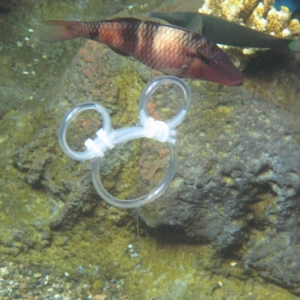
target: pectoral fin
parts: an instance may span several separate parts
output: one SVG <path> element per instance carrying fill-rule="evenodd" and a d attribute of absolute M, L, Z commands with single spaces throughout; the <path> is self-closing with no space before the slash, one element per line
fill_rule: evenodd
<path fill-rule="evenodd" d="M 183 65 L 182 67 L 178 68 L 169 68 L 161 69 L 160 71 L 165 74 L 176 76 L 180 76 L 181 74 L 185 72 L 185 71 L 188 67 L 188 65 Z"/>
<path fill-rule="evenodd" d="M 292 41 L 288 44 L 288 46 L 289 50 L 297 52 L 300 52 L 300 40 L 294 40 Z"/>

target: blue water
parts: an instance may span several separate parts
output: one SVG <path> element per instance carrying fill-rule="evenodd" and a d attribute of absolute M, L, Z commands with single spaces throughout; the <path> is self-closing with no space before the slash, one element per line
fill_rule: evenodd
<path fill-rule="evenodd" d="M 285 6 L 288 7 L 291 12 L 294 12 L 300 9 L 300 0 L 275 0 L 273 5 L 274 5 L 277 10 L 281 10 L 280 9 L 281 6 Z"/>

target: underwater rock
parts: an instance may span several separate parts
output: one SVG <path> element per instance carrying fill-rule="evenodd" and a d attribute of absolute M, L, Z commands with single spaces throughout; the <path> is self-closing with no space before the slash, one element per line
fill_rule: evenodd
<path fill-rule="evenodd" d="M 133 62 L 123 57 L 116 63 L 115 54 L 99 43 L 87 42 L 79 51 L 75 57 L 72 66 L 67 69 L 61 80 L 50 92 L 47 98 L 51 99 L 45 106 L 45 116 L 41 116 L 47 124 L 34 135 L 31 141 L 23 147 L 14 151 L 13 159 L 14 167 L 22 173 L 25 182 L 35 189 L 44 189 L 57 200 L 57 205 L 51 209 L 52 215 L 47 222 L 53 230 L 72 227 L 81 216 L 92 215 L 100 200 L 92 184 L 90 162 L 79 163 L 67 158 L 59 148 L 56 133 L 63 116 L 70 108 L 79 103 L 93 101 L 102 103 L 111 113 L 113 126 L 121 127 L 129 122 L 134 123 L 137 119 L 138 100 L 141 92 L 143 83 L 139 74 L 128 68 L 127 64 Z M 135 152 L 140 149 L 139 143 L 134 142 L 129 145 L 121 145 L 117 148 L 123 155 L 114 155 L 106 154 L 101 169 L 103 176 L 103 184 L 109 189 L 118 190 L 119 197 L 124 197 L 132 192 L 137 185 L 131 183 L 137 177 L 138 159 Z M 81 151 L 86 138 L 101 127 L 101 121 L 94 116 L 82 116 L 74 123 L 79 129 L 71 134 L 74 143 L 70 147 L 76 147 L 77 151 Z M 123 179 L 122 184 L 116 186 L 115 178 Z M 144 74 L 148 79 L 150 71 L 146 69 Z M 135 82 L 134 86 L 129 84 Z"/>
<path fill-rule="evenodd" d="M 184 126 L 180 127 L 179 154 L 181 158 L 178 174 L 175 181 L 182 183 L 178 186 L 170 189 L 170 196 L 166 197 L 140 209 L 141 215 L 149 226 L 156 227 L 167 225 L 182 227 L 187 236 L 194 240 L 207 240 L 214 241 L 220 248 L 225 249 L 243 243 L 249 235 L 249 224 L 277 223 L 272 216 L 296 205 L 296 201 L 300 186 L 300 164 L 298 140 L 299 134 L 291 116 L 286 116 L 270 103 L 260 99 L 253 99 L 244 89 L 236 90 L 232 89 L 221 95 L 222 102 L 194 100 L 193 110 L 189 114 L 189 122 L 185 121 Z M 266 210 L 265 215 L 257 208 Z M 209 96 L 205 95 L 205 91 L 201 91 L 204 98 Z"/>
<path fill-rule="evenodd" d="M 295 214 L 291 214 L 291 220 L 282 220 L 282 229 L 278 228 L 274 229 L 269 228 L 263 231 L 263 238 L 258 239 L 256 238 L 249 242 L 249 250 L 244 257 L 244 262 L 246 271 L 257 270 L 257 274 L 266 280 L 271 281 L 281 286 L 289 288 L 295 295 L 300 295 L 300 280 L 299 271 L 300 263 L 299 259 L 300 255 L 299 236 L 299 225 L 295 220 L 295 215 L 299 213 L 299 209 L 295 209 Z"/>
<path fill-rule="evenodd" d="M 11 88 L 11 87 L 0 86 L 0 97 L 1 101 L 0 106 L 0 118 L 2 118 L 9 110 L 17 108 L 24 104 L 24 101 L 29 98 L 32 94 L 32 90 L 25 88 L 15 87 Z M 14 99 L 14 101 L 11 100 Z"/>
<path fill-rule="evenodd" d="M 166 228 L 173 233 L 171 239 L 183 239 L 193 242 L 209 242 L 214 244 L 217 250 L 226 255 L 240 255 L 245 262 L 246 270 L 256 270 L 264 278 L 274 281 L 291 289 L 298 294 L 300 288 L 299 255 L 300 247 L 298 242 L 300 238 L 299 229 L 300 174 L 299 121 L 298 113 L 284 111 L 269 101 L 254 97 L 245 87 L 240 88 L 213 92 L 206 89 L 199 88 L 193 91 L 193 106 L 188 118 L 180 127 L 179 151 L 180 163 L 178 172 L 168 192 L 159 199 L 148 205 L 138 209 L 139 216 L 151 227 L 157 230 Z"/>
<path fill-rule="evenodd" d="M 0 13 L 3 12 L 9 12 L 17 3 L 17 1 L 13 0 L 0 0 Z"/>

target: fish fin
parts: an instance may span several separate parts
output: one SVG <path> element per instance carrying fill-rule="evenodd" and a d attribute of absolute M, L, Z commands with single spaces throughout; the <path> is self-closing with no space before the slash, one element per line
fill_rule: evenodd
<path fill-rule="evenodd" d="M 160 71 L 165 74 L 176 76 L 180 76 L 188 67 L 188 65 L 183 65 L 182 67 L 178 68 L 169 68 L 161 69 Z"/>
<path fill-rule="evenodd" d="M 119 18 L 114 18 L 107 21 L 120 22 L 129 22 L 127 21 L 134 22 L 140 22 L 142 21 L 136 18 L 130 17 L 121 17 Z"/>
<path fill-rule="evenodd" d="M 288 45 L 288 47 L 291 51 L 300 52 L 300 40 L 295 40 L 291 41 Z"/>
<path fill-rule="evenodd" d="M 200 15 L 192 18 L 188 24 L 187 24 L 185 28 L 190 31 L 194 32 L 200 35 L 202 34 L 203 24 L 202 18 Z"/>
<path fill-rule="evenodd" d="M 114 51 L 116 53 L 123 56 L 130 56 L 130 55 L 123 52 L 119 50 L 112 47 L 109 48 Z"/>
<path fill-rule="evenodd" d="M 174 13 L 169 13 L 153 12 L 149 12 L 147 13 L 149 17 L 160 19 L 172 24 L 174 21 Z"/>
<path fill-rule="evenodd" d="M 44 31 L 40 37 L 40 40 L 46 42 L 51 43 L 55 42 L 62 41 L 78 37 L 77 29 L 81 22 L 72 21 L 50 20 L 46 20 L 42 21 L 39 21 L 43 24 L 49 26 L 49 27 L 45 32 Z"/>
<path fill-rule="evenodd" d="M 203 26 L 203 22 L 201 14 L 195 13 L 187 13 L 183 12 L 167 13 L 154 12 L 150 12 L 147 14 L 151 17 L 158 18 L 168 22 L 169 23 L 175 26 L 181 27 L 201 35 L 202 33 Z"/>
<path fill-rule="evenodd" d="M 147 14 L 151 17 L 160 19 L 165 21 L 171 24 L 171 25 L 183 28 L 187 27 L 186 26 L 189 22 L 191 18 L 190 15 L 190 13 L 179 12 L 171 13 L 151 12 L 150 12 Z"/>

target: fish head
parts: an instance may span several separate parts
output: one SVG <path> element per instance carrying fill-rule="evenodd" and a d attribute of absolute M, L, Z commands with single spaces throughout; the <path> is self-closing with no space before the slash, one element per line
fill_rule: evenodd
<path fill-rule="evenodd" d="M 243 84 L 244 77 L 242 73 L 235 66 L 225 52 L 214 43 L 206 39 L 204 46 L 202 42 L 197 49 L 194 59 L 188 69 L 189 77 L 204 80 L 221 84 L 229 86 L 235 86 Z"/>

